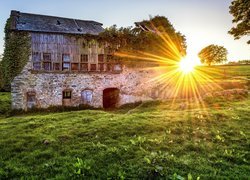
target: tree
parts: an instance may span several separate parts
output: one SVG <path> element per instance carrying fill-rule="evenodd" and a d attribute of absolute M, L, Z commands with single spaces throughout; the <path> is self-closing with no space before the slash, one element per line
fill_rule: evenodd
<path fill-rule="evenodd" d="M 163 57 L 177 61 L 183 56 L 185 56 L 186 52 L 186 41 L 185 36 L 175 30 L 173 26 L 167 18 L 163 16 L 156 16 L 148 20 L 144 20 L 140 22 L 136 22 L 134 28 L 130 27 L 124 28 L 123 27 L 118 29 L 115 25 L 108 28 L 106 28 L 104 32 L 100 34 L 100 39 L 114 46 L 115 49 L 118 45 L 119 47 L 118 52 L 122 52 L 125 54 L 131 54 L 136 55 L 140 57 L 145 57 L 145 54 L 152 54 L 161 57 Z M 133 59 L 130 56 L 129 60 Z M 123 57 L 123 61 L 124 59 L 127 57 Z M 139 61 L 133 61 L 137 63 Z"/>
<path fill-rule="evenodd" d="M 210 66 L 211 64 L 215 64 L 220 63 L 227 61 L 227 56 L 228 52 L 227 49 L 222 46 L 214 45 L 212 44 L 202 49 L 198 54 L 199 57 L 202 63 L 206 64 Z"/>
<path fill-rule="evenodd" d="M 250 1 L 248 0 L 233 0 L 230 7 L 229 6 L 230 11 L 229 12 L 233 15 L 234 19 L 231 21 L 234 23 L 236 23 L 236 27 L 232 27 L 230 31 L 229 30 L 229 34 L 233 35 L 235 39 L 238 39 L 242 37 L 250 34 Z M 250 40 L 246 43 L 250 44 Z"/>

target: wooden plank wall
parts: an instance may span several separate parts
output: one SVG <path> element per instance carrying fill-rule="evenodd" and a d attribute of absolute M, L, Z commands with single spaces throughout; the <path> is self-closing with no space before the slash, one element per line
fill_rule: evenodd
<path fill-rule="evenodd" d="M 89 63 L 97 63 L 98 59 L 98 54 L 104 54 L 104 46 L 99 46 L 97 42 L 93 41 L 93 40 L 88 43 L 87 42 L 84 38 L 81 38 L 75 37 L 71 35 L 53 34 L 45 33 L 31 33 L 32 48 L 32 52 L 49 53 L 51 53 L 51 60 L 54 62 L 60 62 L 62 59 L 62 54 L 70 54 L 71 60 L 71 62 L 80 62 L 80 58 L 81 54 L 88 54 L 89 58 Z M 85 46 L 82 45 L 85 44 Z"/>

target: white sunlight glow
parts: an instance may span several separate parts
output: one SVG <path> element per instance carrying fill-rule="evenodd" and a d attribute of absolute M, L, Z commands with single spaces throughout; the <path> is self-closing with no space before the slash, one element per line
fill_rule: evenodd
<path fill-rule="evenodd" d="M 196 59 L 196 58 L 188 56 L 184 57 L 179 63 L 179 70 L 185 74 L 189 73 L 193 71 L 195 66 L 199 65 L 199 63 Z"/>

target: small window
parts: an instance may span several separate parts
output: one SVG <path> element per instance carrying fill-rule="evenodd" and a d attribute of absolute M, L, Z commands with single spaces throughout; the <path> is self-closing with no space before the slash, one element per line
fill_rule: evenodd
<path fill-rule="evenodd" d="M 99 69 L 100 71 L 104 71 L 104 63 L 100 63 L 99 65 Z"/>
<path fill-rule="evenodd" d="M 63 91 L 63 99 L 71 99 L 71 91 L 69 90 L 65 90 L 67 91 Z"/>
<path fill-rule="evenodd" d="M 86 104 L 90 104 L 92 101 L 93 91 L 91 90 L 83 90 L 81 93 L 81 98 L 83 103 Z"/>
<path fill-rule="evenodd" d="M 33 70 L 41 70 L 41 63 L 39 62 L 34 62 L 33 65 Z"/>
<path fill-rule="evenodd" d="M 53 64 L 53 68 L 55 71 L 59 71 L 60 69 L 60 63 L 55 63 Z"/>
<path fill-rule="evenodd" d="M 63 54 L 62 57 L 62 61 L 66 62 L 70 62 L 70 55 L 68 54 Z"/>
<path fill-rule="evenodd" d="M 79 64 L 77 63 L 72 63 L 71 66 L 71 70 L 74 71 L 78 71 L 79 69 Z"/>
<path fill-rule="evenodd" d="M 104 62 L 104 54 L 99 54 L 98 57 L 98 62 L 101 63 L 99 62 Z"/>
<path fill-rule="evenodd" d="M 67 63 L 64 62 L 62 66 L 62 70 L 65 71 L 69 71 L 70 69 L 70 63 L 66 62 Z"/>
<path fill-rule="evenodd" d="M 81 54 L 81 61 L 82 63 L 87 62 L 88 62 L 88 55 L 86 54 Z"/>
<path fill-rule="evenodd" d="M 50 71 L 51 69 L 51 62 L 44 62 L 43 65 L 43 69 L 47 71 Z"/>
<path fill-rule="evenodd" d="M 43 61 L 51 61 L 51 53 L 43 53 Z"/>
<path fill-rule="evenodd" d="M 38 62 L 41 61 L 41 53 L 37 52 L 33 52 L 32 55 L 32 59 L 34 62 Z"/>
<path fill-rule="evenodd" d="M 35 92 L 28 92 L 27 95 L 27 107 L 30 108 L 34 108 L 36 105 L 36 96 Z"/>
<path fill-rule="evenodd" d="M 81 63 L 80 68 L 81 71 L 88 71 L 88 63 Z"/>
<path fill-rule="evenodd" d="M 96 71 L 97 69 L 96 68 L 96 64 L 91 64 L 90 67 L 91 72 L 92 71 Z"/>

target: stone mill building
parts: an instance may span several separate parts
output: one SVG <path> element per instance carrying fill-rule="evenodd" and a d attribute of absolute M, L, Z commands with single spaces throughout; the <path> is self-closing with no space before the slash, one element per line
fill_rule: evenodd
<path fill-rule="evenodd" d="M 155 77 L 156 72 L 152 70 L 145 70 L 138 68 L 128 68 L 118 61 L 114 60 L 113 55 L 107 43 L 99 42 L 96 37 L 104 30 L 101 23 L 93 21 L 81 20 L 50 16 L 25 13 L 17 11 L 11 11 L 12 17 L 11 28 L 14 34 L 17 31 L 24 31 L 29 33 L 31 48 L 31 53 L 24 68 L 19 75 L 15 77 L 11 84 L 12 104 L 12 109 L 26 109 L 34 107 L 41 108 L 46 108 L 50 106 L 77 106 L 84 104 L 95 107 L 106 108 L 119 106 L 123 104 L 152 99 L 159 96 L 159 89 L 156 84 L 151 81 L 152 77 Z"/>

